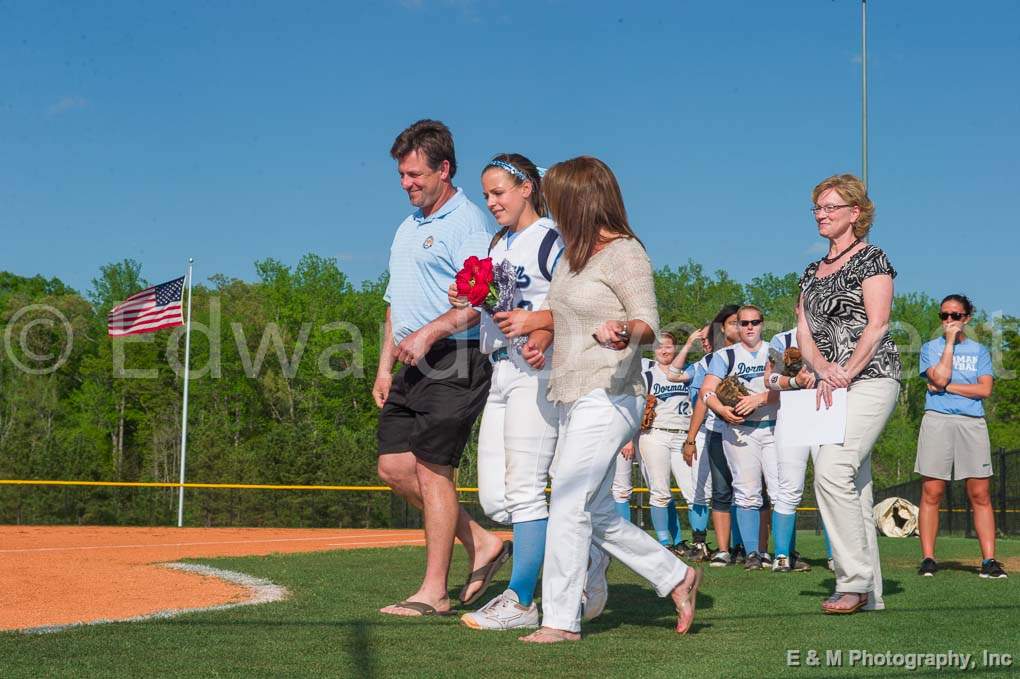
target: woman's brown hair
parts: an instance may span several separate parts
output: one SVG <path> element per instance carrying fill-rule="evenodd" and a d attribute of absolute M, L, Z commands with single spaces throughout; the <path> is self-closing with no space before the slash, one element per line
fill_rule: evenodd
<path fill-rule="evenodd" d="M 630 228 L 618 182 L 609 167 L 598 158 L 582 156 L 553 165 L 543 178 L 543 192 L 550 215 L 556 222 L 565 245 L 565 256 L 572 272 L 576 274 L 584 268 L 598 247 L 618 237 L 632 238 L 641 242 Z M 607 240 L 601 236 L 602 229 L 615 235 Z"/>

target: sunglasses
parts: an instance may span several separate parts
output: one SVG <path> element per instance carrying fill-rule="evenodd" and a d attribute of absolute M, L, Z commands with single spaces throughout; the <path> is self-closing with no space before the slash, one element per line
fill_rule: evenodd
<path fill-rule="evenodd" d="M 939 312 L 939 318 L 943 321 L 950 319 L 950 318 L 955 321 L 959 321 L 966 317 L 966 313 L 954 312 Z"/>
<path fill-rule="evenodd" d="M 739 321 L 741 326 L 746 327 L 752 326 L 756 327 L 762 324 L 762 319 L 755 319 L 753 320 L 743 320 Z"/>

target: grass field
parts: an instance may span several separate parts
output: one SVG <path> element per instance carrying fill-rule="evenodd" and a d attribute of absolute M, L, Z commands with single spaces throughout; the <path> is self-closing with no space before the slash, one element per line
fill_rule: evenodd
<path fill-rule="evenodd" d="M 376 609 L 414 590 L 425 554 L 420 547 L 203 560 L 211 565 L 263 577 L 290 588 L 293 596 L 285 602 L 209 613 L 194 613 L 168 620 L 99 625 L 40 635 L 0 634 L 0 677 L 137 677 L 141 676 L 224 677 L 315 676 L 335 677 L 699 677 L 936 676 L 936 668 L 841 667 L 787 667 L 787 650 L 826 651 L 859 649 L 877 653 L 972 653 L 975 665 L 967 676 L 1017 676 L 1016 668 L 983 668 L 982 650 L 1011 654 L 1020 663 L 1020 541 L 1000 541 L 1000 555 L 1013 577 L 993 582 L 976 577 L 977 541 L 960 538 L 940 539 L 939 550 L 944 569 L 935 579 L 916 576 L 917 540 L 881 540 L 888 611 L 843 617 L 821 615 L 818 603 L 832 590 L 833 575 L 824 569 L 821 540 L 803 532 L 797 542 L 816 568 L 808 574 L 747 573 L 735 567 L 707 570 L 695 630 L 685 639 L 673 634 L 671 608 L 628 570 L 615 563 L 610 571 L 611 594 L 606 614 L 585 628 L 586 638 L 579 643 L 540 647 L 517 642 L 517 633 L 487 633 L 468 630 L 456 618 L 398 619 L 375 614 Z M 451 589 L 467 569 L 458 547 Z M 508 567 L 489 592 L 494 595 L 510 576 Z"/>

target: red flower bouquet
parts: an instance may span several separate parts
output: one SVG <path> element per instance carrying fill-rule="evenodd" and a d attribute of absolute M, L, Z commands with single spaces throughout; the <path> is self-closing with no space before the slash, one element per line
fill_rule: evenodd
<path fill-rule="evenodd" d="M 514 309 L 517 290 L 517 269 L 506 259 L 494 265 L 491 258 L 479 259 L 474 255 L 465 260 L 462 270 L 455 277 L 458 296 L 466 298 L 472 306 L 480 307 L 490 314 Z M 527 339 L 526 337 L 515 337 L 509 342 L 519 353 Z"/>
<path fill-rule="evenodd" d="M 464 262 L 464 266 L 456 275 L 455 279 L 459 296 L 467 298 L 472 306 L 482 306 L 491 311 L 498 302 L 499 291 L 494 279 L 493 263 L 491 258 L 480 259 L 472 255 Z"/>

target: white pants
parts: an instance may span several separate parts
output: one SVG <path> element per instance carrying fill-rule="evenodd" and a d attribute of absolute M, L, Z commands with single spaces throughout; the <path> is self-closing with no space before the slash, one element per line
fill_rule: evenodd
<path fill-rule="evenodd" d="M 637 431 L 643 407 L 643 398 L 631 395 L 609 395 L 601 388 L 559 408 L 559 439 L 552 471 L 552 490 L 542 585 L 543 625 L 573 632 L 580 631 L 581 600 L 592 541 L 652 584 L 658 596 L 666 596 L 685 578 L 687 566 L 648 534 L 616 513 L 610 489 L 615 468 L 614 459 L 620 449 Z"/>
<path fill-rule="evenodd" d="M 759 509 L 763 506 L 762 485 L 763 475 L 770 497 L 778 492 L 778 473 L 776 459 L 776 447 L 774 437 L 774 427 L 750 427 L 728 425 L 723 432 L 723 450 L 732 475 L 733 503 L 738 507 L 750 509 Z"/>
<path fill-rule="evenodd" d="M 481 420 L 478 447 L 478 467 L 479 501 L 486 515 L 499 523 L 515 523 L 543 519 L 548 516 L 546 489 L 557 439 L 558 421 L 556 406 L 546 398 L 548 373 L 517 365 L 511 360 L 502 360 L 494 363 L 490 389 Z"/>
<path fill-rule="evenodd" d="M 649 505 L 656 507 L 666 507 L 672 498 L 671 485 L 671 461 L 674 455 L 678 454 L 682 456 L 682 445 L 687 432 L 676 433 L 653 428 L 641 434 L 639 439 L 640 443 L 642 473 L 649 487 Z"/>
<path fill-rule="evenodd" d="M 705 431 L 699 431 L 696 436 L 697 457 L 693 460 L 693 464 L 689 466 L 683 459 L 682 448 L 686 435 L 680 438 L 678 451 L 671 454 L 670 462 L 674 476 L 684 498 L 689 505 L 709 505 L 712 491 L 711 474 L 708 454 L 705 448 L 706 436 Z"/>
<path fill-rule="evenodd" d="M 615 470 L 612 485 L 612 494 L 615 501 L 622 502 L 629 501 L 633 492 L 633 464 L 640 463 L 641 458 L 637 442 L 635 442 L 633 458 L 629 460 L 618 454 L 615 459 Z"/>
<path fill-rule="evenodd" d="M 884 608 L 882 596 L 882 578 L 873 508 L 873 496 L 871 466 L 871 450 L 895 407 L 900 383 L 893 378 L 870 378 L 851 383 L 847 398 L 847 421 L 844 443 L 821 445 L 815 464 L 815 490 L 822 519 L 827 531 L 832 548 L 837 592 L 871 593 L 866 610 L 880 610 Z"/>
<path fill-rule="evenodd" d="M 776 451 L 778 475 L 778 493 L 770 494 L 774 510 L 779 513 L 786 514 L 794 514 L 802 499 L 808 458 L 816 456 L 817 446 L 777 446 Z"/>

